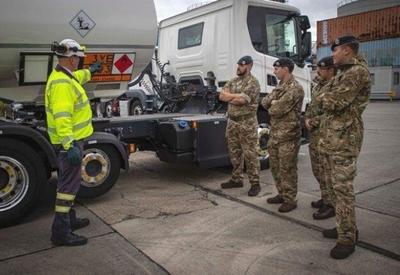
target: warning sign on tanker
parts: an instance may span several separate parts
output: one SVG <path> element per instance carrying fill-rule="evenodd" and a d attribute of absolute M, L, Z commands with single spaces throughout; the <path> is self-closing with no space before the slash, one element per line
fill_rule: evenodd
<path fill-rule="evenodd" d="M 135 60 L 135 53 L 86 53 L 83 66 L 85 68 L 89 68 L 90 65 L 99 61 L 102 65 L 102 70 L 94 74 L 92 78 L 91 82 L 110 82 L 131 81 Z"/>

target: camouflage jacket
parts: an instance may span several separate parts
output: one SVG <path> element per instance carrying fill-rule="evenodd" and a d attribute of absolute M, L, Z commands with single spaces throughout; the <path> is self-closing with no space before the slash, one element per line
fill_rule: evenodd
<path fill-rule="evenodd" d="M 302 87 L 292 76 L 288 81 L 284 82 L 281 81 L 275 89 L 262 100 L 262 106 L 267 109 L 270 116 L 270 121 L 271 127 L 270 138 L 271 142 L 278 143 L 299 138 L 301 135 L 301 109 L 304 96 L 304 92 Z"/>
<path fill-rule="evenodd" d="M 347 156 L 357 156 L 361 148 L 363 137 L 363 122 L 361 116 L 367 105 L 369 100 L 371 85 L 370 74 L 368 70 L 366 61 L 361 56 L 356 56 L 350 60 L 347 64 L 342 65 L 339 72 L 328 85 L 324 86 L 323 91 L 322 102 L 323 114 L 320 125 L 321 137 L 318 144 L 322 152 Z"/>
<path fill-rule="evenodd" d="M 308 106 L 306 111 L 305 116 L 306 119 L 310 119 L 310 122 L 312 127 L 311 131 L 312 135 L 312 137 L 317 137 L 319 133 L 319 128 L 321 117 L 323 113 L 322 106 L 322 94 L 323 96 L 322 89 L 330 81 L 322 79 L 322 78 L 318 76 L 313 80 L 313 84 L 311 101 Z"/>
<path fill-rule="evenodd" d="M 230 92 L 234 94 L 241 94 L 246 100 L 247 104 L 240 106 L 235 105 L 231 104 L 228 104 L 228 116 L 231 117 L 256 116 L 260 91 L 260 86 L 258 80 L 251 74 L 247 76 L 238 76 L 227 82 L 224 87 L 225 88 L 229 89 Z"/>

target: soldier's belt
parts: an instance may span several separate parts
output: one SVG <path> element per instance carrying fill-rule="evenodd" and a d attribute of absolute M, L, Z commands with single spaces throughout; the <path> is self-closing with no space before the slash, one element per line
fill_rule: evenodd
<path fill-rule="evenodd" d="M 229 116 L 228 118 L 233 121 L 238 122 L 244 121 L 251 118 L 255 118 L 257 116 L 254 114 L 247 114 L 249 115 L 235 116 Z"/>

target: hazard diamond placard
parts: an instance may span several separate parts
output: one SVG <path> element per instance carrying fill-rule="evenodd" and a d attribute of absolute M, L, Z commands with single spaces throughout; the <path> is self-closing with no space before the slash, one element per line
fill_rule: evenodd
<path fill-rule="evenodd" d="M 114 74 L 119 73 L 121 74 L 132 73 L 133 66 L 134 62 L 134 56 L 127 54 L 115 54 L 114 59 L 114 64 L 112 72 Z"/>
<path fill-rule="evenodd" d="M 99 61 L 102 65 L 102 71 L 95 73 L 92 77 L 91 82 L 109 82 L 132 81 L 132 74 L 135 62 L 135 52 L 127 53 L 117 53 L 103 52 L 101 53 L 86 53 L 84 60 L 83 68 L 88 68 L 92 64 Z"/>

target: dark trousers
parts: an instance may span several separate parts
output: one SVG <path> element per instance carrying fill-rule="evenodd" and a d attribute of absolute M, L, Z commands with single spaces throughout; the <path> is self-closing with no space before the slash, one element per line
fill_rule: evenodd
<path fill-rule="evenodd" d="M 67 152 L 61 148 L 61 150 L 56 148 L 57 152 L 57 161 L 59 169 L 58 174 L 57 195 L 55 205 L 55 215 L 52 227 L 52 235 L 65 235 L 71 233 L 71 219 L 70 214 L 72 214 L 71 209 L 76 195 L 79 190 L 81 182 L 81 165 L 74 166 L 70 164 L 67 158 Z M 81 152 L 81 157 L 83 152 L 83 142 L 82 141 L 78 142 L 75 142 L 75 146 L 79 148 Z"/>

